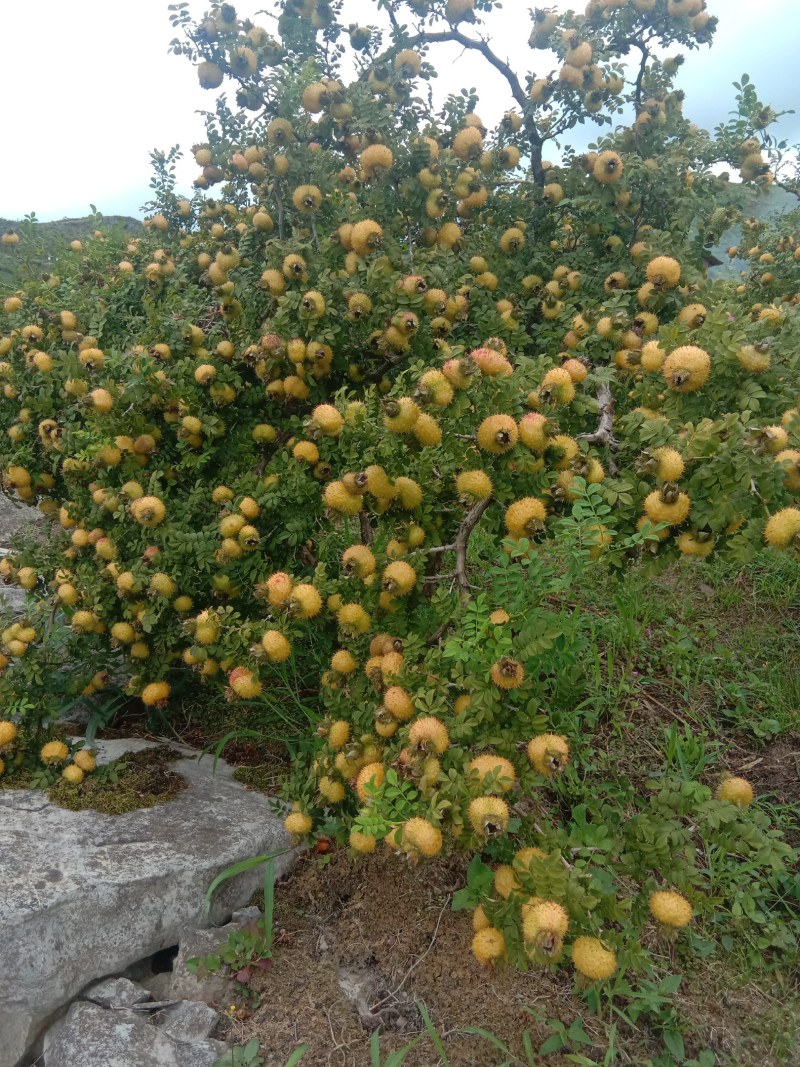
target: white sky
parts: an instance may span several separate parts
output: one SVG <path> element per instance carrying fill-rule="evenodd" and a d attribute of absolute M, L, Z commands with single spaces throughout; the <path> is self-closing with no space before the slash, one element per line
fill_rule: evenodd
<path fill-rule="evenodd" d="M 180 143 L 185 150 L 203 137 L 203 122 L 196 109 L 212 109 L 216 93 L 201 91 L 189 61 L 166 51 L 173 36 L 165 0 L 71 0 L 33 0 L 4 4 L 2 73 L 4 153 L 0 175 L 0 217 L 15 219 L 33 210 L 41 220 L 87 215 L 91 201 L 105 214 L 140 215 L 139 207 L 149 197 L 150 150 Z M 779 110 L 800 109 L 800 0 L 708 0 L 708 10 L 721 19 L 714 47 L 687 53 L 678 84 L 687 91 L 686 113 L 701 126 L 714 127 L 734 105 L 732 82 L 747 70 L 763 100 Z M 458 46 L 440 45 L 430 55 L 440 57 L 439 95 L 476 85 L 481 93 L 480 113 L 486 123 L 495 123 L 510 103 L 503 79 L 473 55 L 462 57 Z M 530 23 L 527 2 L 505 0 L 504 9 L 488 17 L 495 48 L 521 74 L 529 70 L 532 58 L 539 62 L 538 74 L 546 73 L 542 52 L 532 53 L 527 45 Z M 381 17 L 369 0 L 346 0 L 343 21 L 381 25 Z M 263 0 L 238 0 L 237 11 L 270 29 L 270 20 L 254 13 L 264 7 Z M 786 116 L 780 132 L 792 142 L 800 140 L 800 116 Z M 193 161 L 182 162 L 178 177 L 187 192 L 197 169 Z M 597 128 L 593 124 L 573 132 L 573 143 L 591 140 Z M 561 9 L 583 7 L 583 0 L 547 0 Z M 190 0 L 193 14 L 202 14 L 208 6 L 203 0 Z"/>

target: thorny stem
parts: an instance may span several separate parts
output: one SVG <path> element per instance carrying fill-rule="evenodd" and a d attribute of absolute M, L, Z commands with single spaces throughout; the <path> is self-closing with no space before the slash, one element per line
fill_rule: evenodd
<path fill-rule="evenodd" d="M 310 219 L 311 228 L 314 246 L 317 251 L 320 251 L 319 239 L 315 219 L 313 214 Z"/>

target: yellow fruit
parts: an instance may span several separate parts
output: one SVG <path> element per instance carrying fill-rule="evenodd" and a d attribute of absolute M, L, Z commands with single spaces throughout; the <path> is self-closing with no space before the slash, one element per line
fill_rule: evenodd
<path fill-rule="evenodd" d="M 261 644 L 264 651 L 271 662 L 277 663 L 283 662 L 289 658 L 292 650 L 291 644 L 288 640 L 280 631 L 272 629 L 265 632 L 261 640 Z"/>
<path fill-rule="evenodd" d="M 356 829 L 351 829 L 349 837 L 349 843 L 351 848 L 356 852 L 362 854 L 369 854 L 374 852 L 377 844 L 377 840 L 374 835 L 362 832 Z"/>
<path fill-rule="evenodd" d="M 688 900 L 676 891 L 656 891 L 651 894 L 649 900 L 649 908 L 652 915 L 656 920 L 666 926 L 677 928 L 686 927 L 692 920 L 692 907 Z"/>
<path fill-rule="evenodd" d="M 684 394 L 694 392 L 700 389 L 708 379 L 711 371 L 711 360 L 707 353 L 697 346 L 689 345 L 676 349 L 667 356 L 661 368 L 663 376 L 667 384 L 673 391 Z"/>
<path fill-rule="evenodd" d="M 96 765 L 96 757 L 87 749 L 77 751 L 73 757 L 73 761 L 84 773 L 89 773 L 95 769 Z"/>
<path fill-rule="evenodd" d="M 441 721 L 432 716 L 426 716 L 416 720 L 409 729 L 409 741 L 411 745 L 422 750 L 440 755 L 447 751 L 450 741 L 447 729 Z"/>
<path fill-rule="evenodd" d="M 84 778 L 84 771 L 77 765 L 74 763 L 65 767 L 62 772 L 62 778 L 66 780 L 69 783 L 75 785 L 80 784 Z"/>
<path fill-rule="evenodd" d="M 572 947 L 572 959 L 575 969 L 585 977 L 591 980 L 603 980 L 612 976 L 617 968 L 616 954 L 611 950 L 606 948 L 598 938 L 582 936 L 576 939 Z"/>
<path fill-rule="evenodd" d="M 396 561 L 387 565 L 383 572 L 383 588 L 395 596 L 405 596 L 413 589 L 417 579 L 417 573 L 411 565 L 403 561 Z"/>
<path fill-rule="evenodd" d="M 544 934 L 552 935 L 559 938 L 563 938 L 569 928 L 569 917 L 563 906 L 554 901 L 546 900 L 525 909 L 523 921 L 523 931 L 526 942 L 535 942 Z"/>
<path fill-rule="evenodd" d="M 409 845 L 414 852 L 426 857 L 433 857 L 441 851 L 443 842 L 441 831 L 423 818 L 415 817 L 408 820 L 403 826 L 402 835 L 404 845 Z"/>
<path fill-rule="evenodd" d="M 299 811 L 295 811 L 290 813 L 285 819 L 284 824 L 286 831 L 290 834 L 294 836 L 300 837 L 308 835 L 311 831 L 313 826 L 313 822 L 310 816 Z"/>
<path fill-rule="evenodd" d="M 561 773 L 568 763 L 570 751 L 568 741 L 563 736 L 547 733 L 534 738 L 528 743 L 527 750 L 528 759 L 537 772 L 547 777 L 554 777 Z"/>
<path fill-rule="evenodd" d="M 675 287 L 680 280 L 681 268 L 677 260 L 667 256 L 659 256 L 649 262 L 646 269 L 647 280 L 653 284 L 656 289 L 670 289 Z"/>
<path fill-rule="evenodd" d="M 356 790 L 360 799 L 364 804 L 368 799 L 367 787 L 372 791 L 379 789 L 385 779 L 385 769 L 382 763 L 375 762 L 366 764 L 359 772 L 356 781 Z"/>
<path fill-rule="evenodd" d="M 162 703 L 168 699 L 170 695 L 170 687 L 167 682 L 161 681 L 147 684 L 142 691 L 140 698 L 143 704 L 150 706 Z"/>
<path fill-rule="evenodd" d="M 753 787 L 747 779 L 740 777 L 729 777 L 722 780 L 718 786 L 715 795 L 718 800 L 726 801 L 742 808 L 748 807 L 752 802 L 754 795 Z"/>
<path fill-rule="evenodd" d="M 503 957 L 505 951 L 505 939 L 501 931 L 493 927 L 489 926 L 476 932 L 472 942 L 472 951 L 478 962 L 485 965 Z"/>
<path fill-rule="evenodd" d="M 482 906 L 479 906 L 474 909 L 472 920 L 473 931 L 477 933 L 490 927 L 491 923 Z"/>
<path fill-rule="evenodd" d="M 130 511 L 133 518 L 142 525 L 146 527 L 153 527 L 160 524 L 165 519 L 166 509 L 164 503 L 155 496 L 143 496 L 133 500 L 130 506 Z"/>
<path fill-rule="evenodd" d="M 507 508 L 505 515 L 505 524 L 510 536 L 514 538 L 533 538 L 543 530 L 547 511 L 546 506 L 542 500 L 534 497 L 527 497 L 516 501 Z"/>
<path fill-rule="evenodd" d="M 63 742 L 55 740 L 45 744 L 40 751 L 40 759 L 42 763 L 52 766 L 63 762 L 69 757 L 69 750 L 67 745 Z"/>
<path fill-rule="evenodd" d="M 509 814 L 508 806 L 504 800 L 496 797 L 483 796 L 473 799 L 470 803 L 468 809 L 468 818 L 473 829 L 478 836 L 487 838 L 504 832 L 508 824 Z"/>
<path fill-rule="evenodd" d="M 651 492 L 646 498 L 644 504 L 645 515 L 653 524 L 665 522 L 673 526 L 679 525 L 685 520 L 689 513 L 691 505 L 690 499 L 686 493 L 680 491 L 672 501 L 664 500 L 664 490 Z"/>
<path fill-rule="evenodd" d="M 521 887 L 516 877 L 514 870 L 510 865 L 504 864 L 496 869 L 494 879 L 494 887 L 499 896 L 506 900 L 514 893 L 520 891 Z"/>
<path fill-rule="evenodd" d="M 604 151 L 597 156 L 592 169 L 592 173 L 596 180 L 602 184 L 612 184 L 617 182 L 621 177 L 624 170 L 624 165 L 622 159 L 616 152 L 610 151 Z"/>
<path fill-rule="evenodd" d="M 336 751 L 343 749 L 348 742 L 351 730 L 349 723 L 343 720 L 339 720 L 334 722 L 329 726 L 327 736 L 328 743 L 331 748 Z"/>
<path fill-rule="evenodd" d="M 519 434 L 517 425 L 513 418 L 507 415 L 492 415 L 482 421 L 477 432 L 477 440 L 479 447 L 485 451 L 495 455 L 499 455 L 508 452 L 516 445 Z"/>
<path fill-rule="evenodd" d="M 785 508 L 771 515 L 765 526 L 764 535 L 767 542 L 774 547 L 781 548 L 786 548 L 800 540 L 800 509 L 794 508 Z"/>
<path fill-rule="evenodd" d="M 4 720 L 0 722 L 0 750 L 12 744 L 17 736 L 18 732 L 17 726 L 8 720 Z"/>
<path fill-rule="evenodd" d="M 506 690 L 515 689 L 522 685 L 525 677 L 525 672 L 523 667 L 519 662 L 507 657 L 505 657 L 493 664 L 491 671 L 492 681 L 499 687 Z"/>

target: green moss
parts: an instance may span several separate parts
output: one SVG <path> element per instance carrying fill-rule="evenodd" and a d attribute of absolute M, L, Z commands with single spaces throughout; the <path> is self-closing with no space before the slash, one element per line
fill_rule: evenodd
<path fill-rule="evenodd" d="M 272 764 L 257 766 L 241 766 L 235 769 L 234 774 L 235 779 L 249 788 L 273 796 L 278 793 L 286 777 L 286 768 Z"/>
<path fill-rule="evenodd" d="M 79 785 L 71 785 L 62 778 L 59 768 L 45 768 L 26 761 L 9 767 L 0 780 L 0 789 L 19 790 L 45 789 L 52 802 L 71 811 L 99 811 L 106 815 L 120 815 L 143 808 L 152 808 L 174 798 L 187 787 L 187 780 L 169 766 L 180 758 L 180 753 L 162 744 L 159 748 L 147 748 L 139 752 L 130 752 L 87 775 Z"/>
<path fill-rule="evenodd" d="M 88 775 L 80 785 L 72 785 L 62 779 L 50 789 L 48 794 L 53 802 L 64 808 L 75 811 L 91 809 L 110 815 L 116 815 L 165 803 L 179 794 L 187 785 L 186 780 L 169 766 L 181 756 L 178 752 L 164 746 L 126 755 Z"/>

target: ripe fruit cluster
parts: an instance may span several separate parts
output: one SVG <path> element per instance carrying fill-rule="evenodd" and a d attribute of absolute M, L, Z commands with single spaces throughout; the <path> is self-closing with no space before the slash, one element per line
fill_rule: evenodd
<path fill-rule="evenodd" d="M 9 720 L 0 720 L 0 778 L 10 769 L 18 769 L 27 761 L 35 760 L 39 765 L 52 770 L 60 770 L 61 777 L 70 784 L 79 786 L 87 773 L 91 773 L 96 767 L 96 757 L 90 749 L 81 748 L 73 751 L 66 743 L 60 740 L 52 740 L 41 745 L 36 753 L 30 742 L 24 740 L 16 724 Z"/>
<path fill-rule="evenodd" d="M 665 47 L 707 42 L 715 27 L 701 0 L 589 4 L 583 14 L 535 11 L 531 46 L 553 48 L 562 64 L 556 78 L 508 81 L 517 106 L 488 131 L 470 97 L 429 109 L 416 89 L 431 73 L 424 20 L 412 45 L 402 30 L 349 29 L 364 69 L 346 84 L 327 44 L 343 33 L 329 4 L 286 0 L 278 18 L 279 40 L 221 3 L 177 42 L 209 90 L 231 79 L 248 120 L 221 101 L 193 155 L 200 169 L 191 200 L 176 195 L 169 157 L 156 157 L 156 199 L 140 237 L 105 229 L 71 247 L 53 274 L 5 297 L 0 316 L 0 466 L 3 490 L 51 519 L 51 541 L 0 563 L 0 575 L 60 610 L 87 656 L 103 651 L 129 674 L 129 691 L 150 708 L 167 709 L 178 686 L 217 686 L 229 701 L 260 701 L 292 663 L 301 678 L 319 677 L 326 716 L 300 768 L 289 831 L 303 837 L 331 824 L 356 852 L 372 852 L 381 840 L 416 863 L 453 845 L 480 851 L 513 832 L 512 794 L 555 785 L 569 764 L 571 739 L 552 730 L 545 714 L 525 725 L 536 686 L 518 621 L 499 604 L 485 623 L 490 637 L 465 672 L 444 653 L 482 569 L 506 551 L 512 568 L 561 535 L 563 518 L 593 489 L 605 510 L 584 529 L 585 566 L 729 553 L 743 560 L 768 543 L 797 553 L 800 546 L 800 436 L 796 291 L 773 289 L 757 315 L 741 311 L 752 290 L 708 282 L 699 238 L 714 227 L 722 182 L 697 162 L 721 154 L 711 137 L 687 122 L 671 82 L 678 62 L 650 57 L 631 92 L 619 72 L 620 42 L 652 35 Z M 532 958 L 557 959 L 570 917 L 550 892 L 549 857 L 528 855 L 501 880 Z M 550 164 L 541 151 L 549 136 L 622 100 L 635 103 L 635 124 L 602 137 L 597 150 Z M 36 627 L 19 624 L 3 633 L 0 693 L 22 689 Z M 583 933 L 572 945 L 574 965 L 589 978 L 611 974 L 613 952 Z M 412 0 L 409 11 L 455 27 L 478 16 L 468 0 Z M 767 184 L 760 150 L 741 140 L 734 146 L 745 180 Z M 505 934 L 490 922 L 475 929 L 478 959 L 503 955 Z M 402 820 L 384 808 L 389 789 L 399 789 L 410 805 Z M 97 670 L 83 692 L 104 688 L 109 675 Z M 721 801 L 739 804 L 745 793 L 729 785 Z M 524 900 L 510 883 L 527 878 Z"/>

